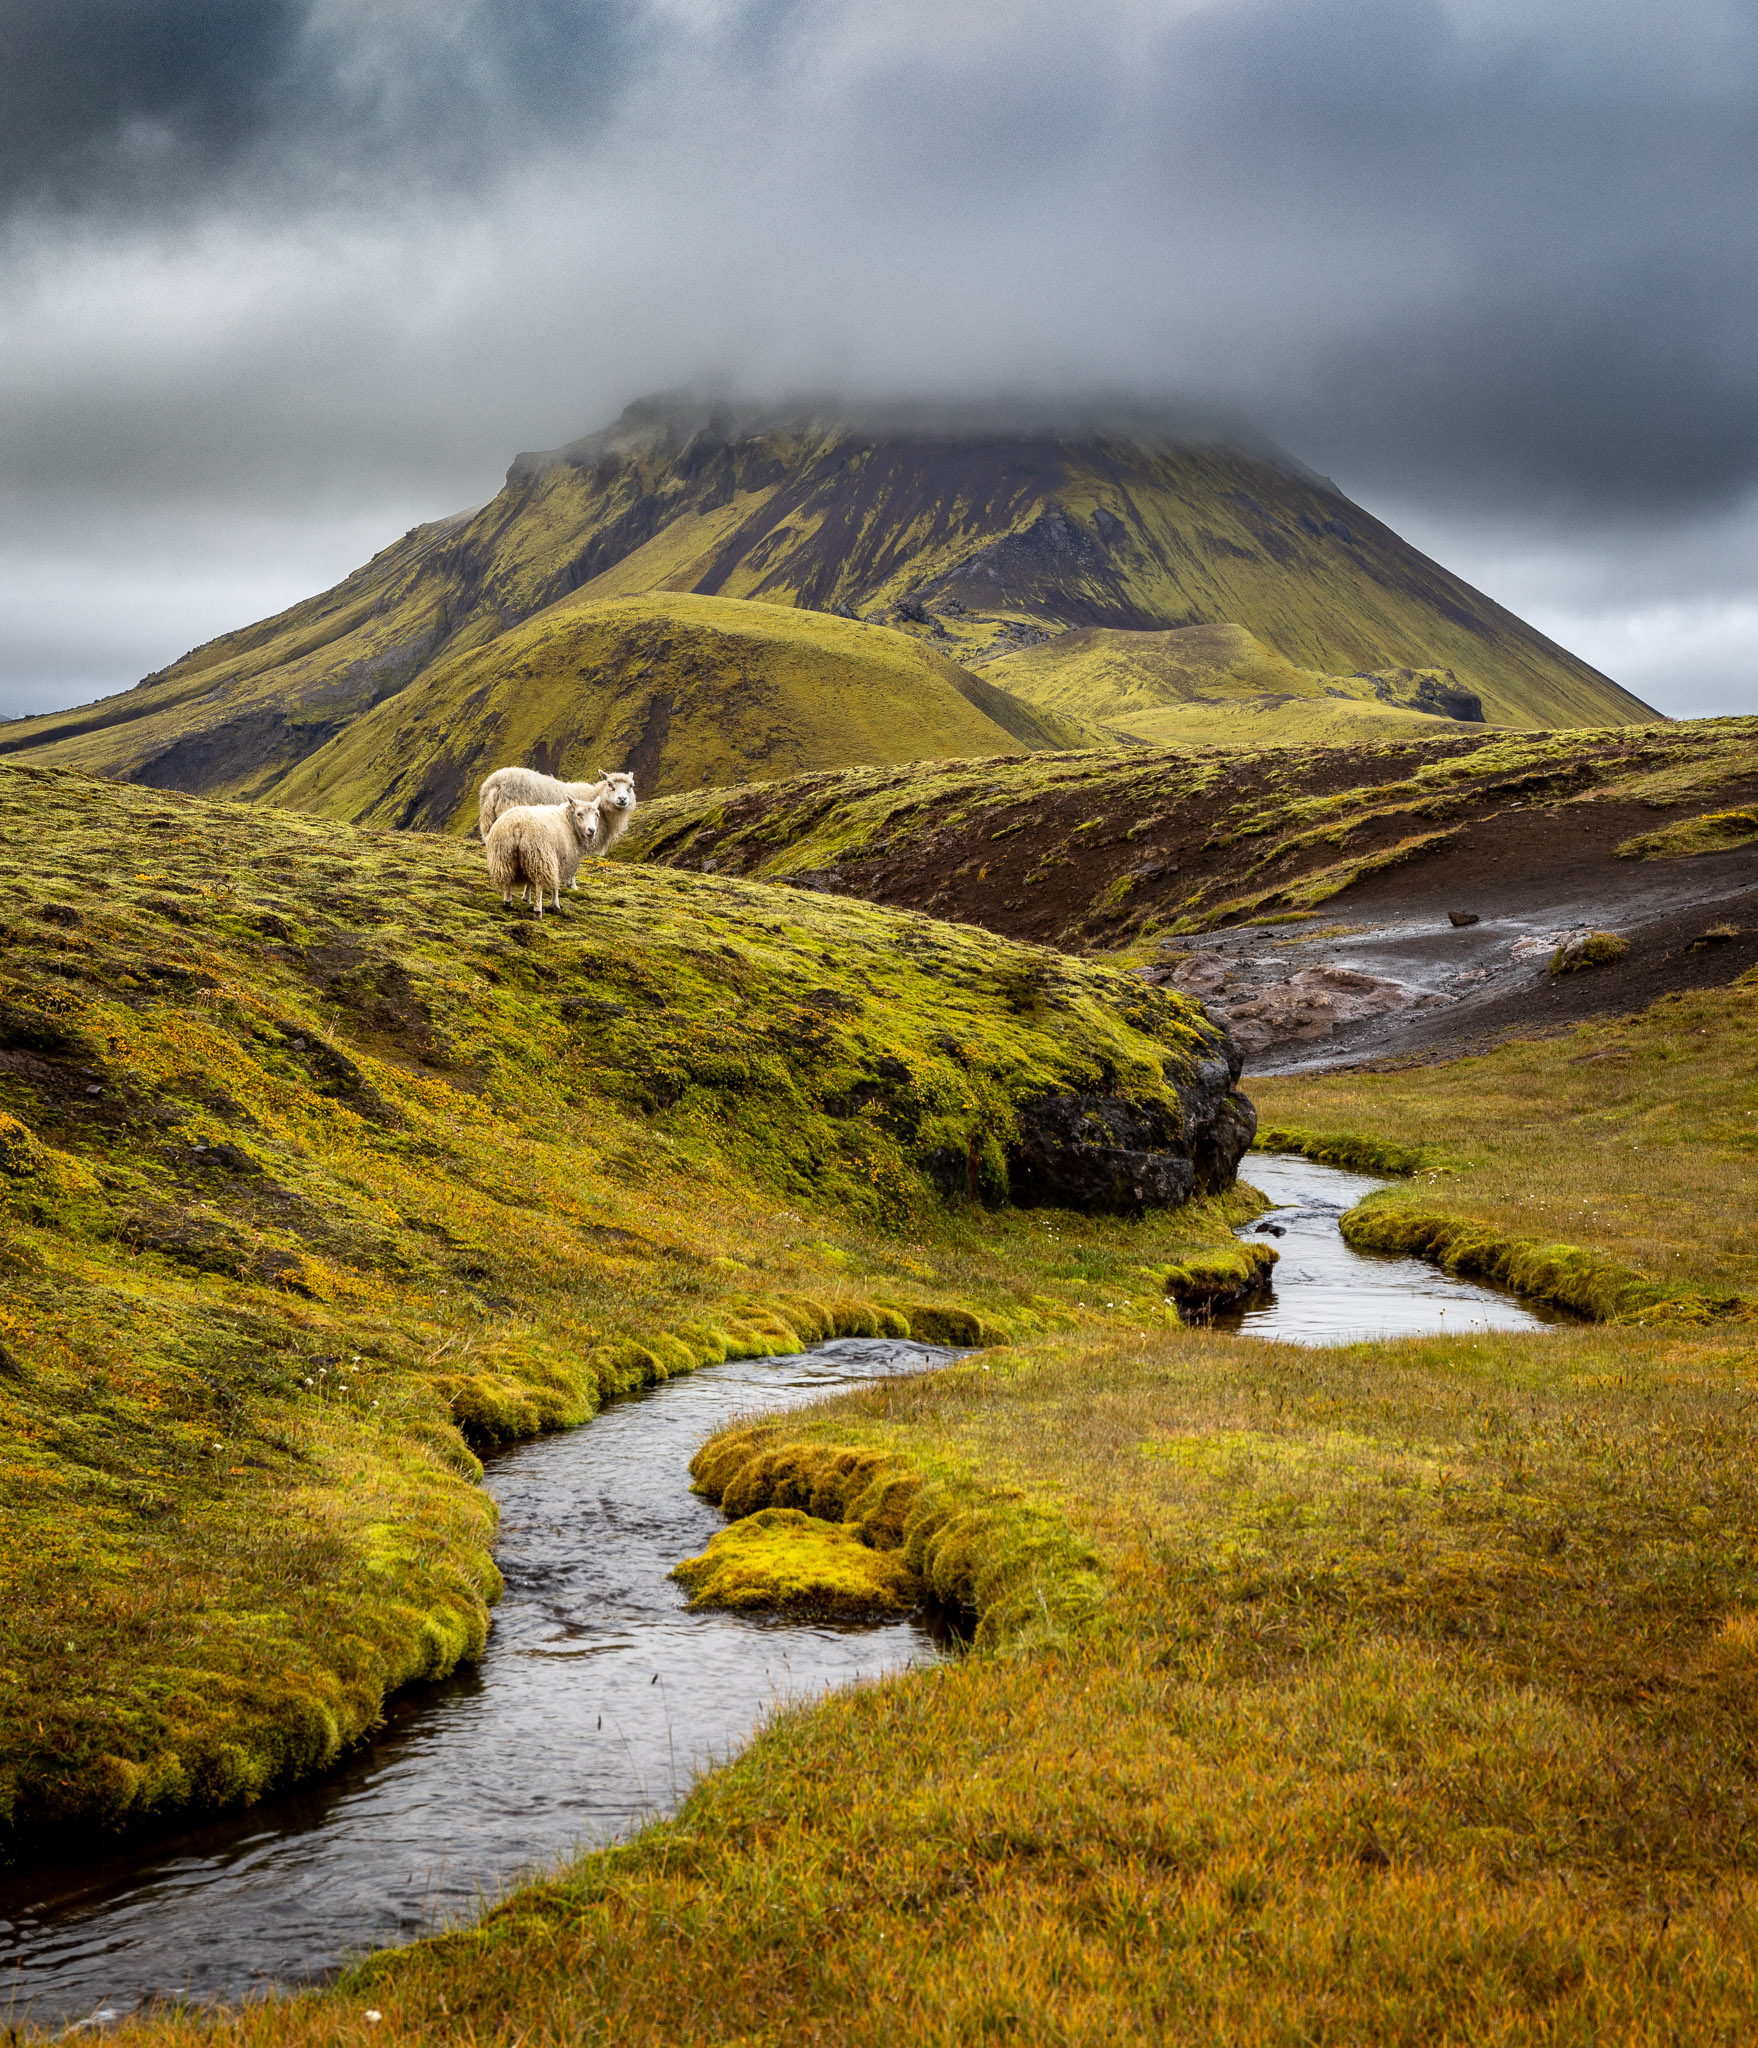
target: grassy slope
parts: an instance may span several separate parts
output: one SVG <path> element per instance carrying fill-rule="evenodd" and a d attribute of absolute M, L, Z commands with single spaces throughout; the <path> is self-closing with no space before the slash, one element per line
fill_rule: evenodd
<path fill-rule="evenodd" d="M 1748 1222 L 1758 1187 L 1758 986 L 1748 976 L 1727 989 L 1665 997 L 1638 1016 L 1585 1025 L 1562 1040 L 1517 1040 L 1485 1056 L 1431 1069 L 1333 1076 L 1255 1078 L 1251 1085 L 1266 1127 L 1284 1144 L 1324 1156 L 1388 1133 L 1421 1156 L 1423 1170 L 1360 1213 L 1357 1241 L 1390 1249 L 1447 1248 L 1449 1264 L 1486 1271 L 1518 1245 L 1531 1283 L 1585 1310 L 1655 1321 L 1702 1318 L 1722 1304 L 1747 1318 L 1758 1316 L 1758 1246 Z"/>
<path fill-rule="evenodd" d="M 1140 1268 L 1225 1231 L 1215 1214 L 1068 1226 L 1066 1249 L 1045 1247 L 1037 1219 L 943 1207 L 921 1172 L 927 1151 L 952 1145 L 997 1189 L 1015 1100 L 1095 1083 L 1102 1068 L 1151 1097 L 1213 1031 L 1194 1010 L 1113 975 L 926 920 L 657 871 L 599 867 L 544 925 L 501 909 L 464 846 L 105 784 L 64 771 L 0 768 L 0 870 L 7 882 L 0 993 L 0 1474 L 8 1541 L 0 1558 L 0 1837 L 236 1802 L 327 1760 L 371 1723 L 387 1687 L 444 1671 L 481 1644 L 496 1577 L 470 1448 L 587 1417 L 606 1393 L 727 1355 L 785 1350 L 837 1328 L 983 1338 L 1085 1316 L 1171 1317 Z"/>
<path fill-rule="evenodd" d="M 696 1467 L 732 1514 L 779 1503 L 858 1524 L 983 1615 L 979 1654 L 783 1715 L 747 1754 L 706 1781 L 675 1820 L 521 1890 L 474 1928 L 370 1961 L 333 1991 L 206 2025 L 155 2025 L 119 2038 L 288 2044 L 371 2035 L 515 2042 L 1027 2040 L 1546 2044 L 1744 2042 L 1758 1992 L 1758 1446 L 1748 1333 L 1594 1327 L 1306 1351 L 1187 1331 L 1043 1336 L 920 1381 L 871 1389 L 715 1440 Z M 1753 990 L 1740 989 L 1435 1072 L 1270 1084 L 1368 1149 L 1421 1140 L 1487 1162 L 1443 1181 L 1450 1202 L 1481 1208 L 1525 1173 L 1595 1254 L 1628 1259 L 1643 1240 L 1693 1283 L 1745 1279 L 1751 1262 L 1722 1219 L 1751 1211 Z M 1608 1200 L 1611 1129 L 1640 1137 L 1660 1231 Z M 1392 1202 L 1435 1199 L 1428 1175 Z"/>
<path fill-rule="evenodd" d="M 831 1471 L 849 1453 L 926 1482 L 935 1565 L 1014 1620 L 978 1655 L 789 1712 L 668 1822 L 521 1890 L 472 1929 L 371 1960 L 332 1991 L 204 2022 L 120 2029 L 120 2042 L 387 2040 L 886 2043 L 907 2040 L 1143 2041 L 1604 2044 L 1743 2041 L 1757 1995 L 1758 1481 L 1747 1346 L 1586 1330 L 1311 1351 L 1187 1333 L 1038 1343 L 917 1382 L 845 1398 L 727 1446 L 778 1475 Z"/>
<path fill-rule="evenodd" d="M 1040 1333 L 923 1381 L 871 1389 L 720 1441 L 699 1467 L 738 1514 L 773 1500 L 862 1525 L 980 1612 L 980 1652 L 788 1713 L 669 1822 L 520 1891 L 475 1928 L 370 1961 L 334 1990 L 224 2017 L 119 2029 L 118 2042 L 468 2039 L 515 2042 L 1029 2040 L 1579 2044 L 1745 2041 L 1758 1988 L 1758 1449 L 1748 1332 L 1606 1326 L 1312 1351 L 1162 1329 Z M 1567 1234 L 1604 1263 L 1648 1259 L 1669 1279 L 1705 1290 L 1747 1281 L 1751 1255 L 1726 1220 L 1751 1212 L 1753 989 L 1736 988 L 1442 1070 L 1273 1082 L 1275 1108 L 1372 1151 L 1423 1146 L 1432 1168 L 1371 1208 L 1432 1203 Z M 887 1476 L 904 1506 L 888 1518 L 845 1484 L 853 1467 Z M 1026 1218 L 1007 1255 L 1060 1238 L 1063 1218 Z M 1689 775 L 1678 761 L 1653 772 L 1674 792 Z"/>
<path fill-rule="evenodd" d="M 1655 810 L 1714 811 L 1718 791 L 1758 770 L 1758 720 L 1711 720 L 1637 730 L 1514 735 L 1458 726 L 1335 749 L 1196 750 L 1046 757 L 967 768 L 844 771 L 754 791 L 697 792 L 644 809 L 627 843 L 631 856 L 695 867 L 710 858 L 719 872 L 778 877 L 835 869 L 850 892 L 910 904 L 1063 945 L 1121 947 L 1142 936 L 1314 910 L 1362 874 L 1443 842 L 1460 821 L 1524 806 L 1634 802 Z"/>
<path fill-rule="evenodd" d="M 600 765 L 630 767 L 644 795 L 860 763 L 983 755 L 1067 746 L 1092 732 L 1016 701 L 898 633 L 834 616 L 686 594 L 593 599 L 584 594 L 558 603 L 484 646 L 439 662 L 408 689 L 361 718 L 286 774 L 251 787 L 252 797 L 361 823 L 465 830 L 476 821 L 476 790 L 484 774 L 508 762 L 542 762 L 567 776 L 591 777 Z"/>
<path fill-rule="evenodd" d="M 1484 728 L 1398 706 L 1366 701 L 1303 697 L 1266 696 L 1215 703 L 1191 703 L 1142 711 L 1108 722 L 1111 731 L 1155 749 L 1196 747 L 1255 752 L 1267 748 L 1312 748 L 1371 745 L 1391 739 L 1481 735 Z"/>
<path fill-rule="evenodd" d="M 724 424 L 636 409 L 616 427 L 555 457 L 520 458 L 495 500 L 475 512 L 416 529 L 332 590 L 198 649 L 136 688 L 92 706 L 21 722 L 0 734 L 0 753 L 209 793 L 237 794 L 287 769 L 439 661 L 456 659 L 575 592 L 608 599 L 659 588 L 895 619 L 899 600 L 924 594 L 945 614 L 935 648 L 959 662 L 993 650 L 1003 623 L 1150 629 L 1235 621 L 1290 664 L 1328 673 L 1441 666 L 1481 696 L 1490 719 L 1517 724 L 1581 724 L 1652 717 L 1635 699 L 1410 548 L 1319 480 L 1243 452 L 1127 440 L 882 433 L 809 418 Z M 444 734 L 425 733 L 424 758 L 444 754 Z"/>

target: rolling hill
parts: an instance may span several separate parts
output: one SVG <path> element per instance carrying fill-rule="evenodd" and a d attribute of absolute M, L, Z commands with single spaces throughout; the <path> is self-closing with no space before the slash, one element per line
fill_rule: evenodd
<path fill-rule="evenodd" d="M 490 504 L 414 530 L 330 591 L 205 646 L 117 697 L 9 726 L 0 753 L 169 788 L 291 802 L 290 774 L 306 762 L 299 795 L 347 817 L 380 812 L 386 792 L 311 760 L 388 700 L 498 642 L 555 606 L 686 595 L 845 618 L 914 639 L 966 670 L 1084 629 L 1156 636 L 1191 627 L 1235 626 L 1261 644 L 1271 668 L 1359 678 L 1444 670 L 1493 722 L 1542 727 L 1650 721 L 1649 708 L 1418 552 L 1291 458 L 1149 420 L 1084 420 L 1049 426 L 893 417 L 856 420 L 835 409 L 741 410 L 673 396 L 632 405 L 611 428 L 556 451 L 518 457 Z M 445 785 L 451 733 L 423 724 L 404 729 L 398 769 Z M 828 714 L 798 740 L 800 759 L 870 760 Z M 700 770 L 740 780 L 771 765 L 762 755 Z"/>
<path fill-rule="evenodd" d="M 724 599 L 670 593 L 603 600 L 564 599 L 498 638 L 443 659 L 403 691 L 368 710 L 322 748 L 265 787 L 277 804 L 379 825 L 467 830 L 476 818 L 476 786 L 494 767 L 512 759 L 583 777 L 602 764 L 632 769 L 641 791 L 659 794 L 858 763 L 895 763 L 1118 744 L 1097 727 L 1029 706 L 902 634 L 834 616 Z"/>
<path fill-rule="evenodd" d="M 1297 667 L 1237 624 L 1223 623 L 1152 632 L 1080 627 L 998 658 L 987 665 L 986 676 L 1039 708 L 1089 718 L 1111 731 L 1149 745 L 1341 744 L 1448 730 L 1485 721 L 1481 697 L 1461 686 L 1450 670 L 1425 669 L 1330 675 Z"/>

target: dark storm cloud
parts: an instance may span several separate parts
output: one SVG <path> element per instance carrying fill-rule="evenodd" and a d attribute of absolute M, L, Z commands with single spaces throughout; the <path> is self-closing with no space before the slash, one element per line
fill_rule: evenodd
<path fill-rule="evenodd" d="M 243 515 L 278 519 L 281 602 L 352 562 L 360 533 L 487 498 L 511 454 L 589 431 L 641 391 L 716 375 L 761 397 L 805 388 L 943 405 L 1010 392 L 1044 405 L 1101 393 L 1246 417 L 1369 504 L 1398 503 L 1487 563 L 1550 562 L 1560 620 L 1616 605 L 1627 578 L 1586 574 L 1586 561 L 1714 562 L 1718 581 L 1672 586 L 1678 603 L 1736 614 L 1745 503 L 1758 491 L 1758 148 L 1758 8 L 1737 0 L 1085 0 L 270 0 L 16 0 L 0 14 L 0 575 L 28 552 L 45 595 L 11 640 L 37 669 L 98 674 L 145 611 L 129 598 L 88 655 L 43 652 L 77 609 L 61 601 L 86 534 L 148 587 Z M 223 577 L 192 574 L 187 634 L 155 608 L 136 673 L 225 625 Z M 239 613 L 263 607 L 274 577 L 238 569 Z"/>
<path fill-rule="evenodd" d="M 615 97 L 641 47 L 637 13 L 613 0 L 494 0 L 465 7 L 339 7 L 320 0 L 14 0 L 0 19 L 0 204 L 17 207 L 101 207 L 141 215 L 181 198 L 252 198 L 258 186 L 316 197 L 353 178 L 395 170 L 451 179 L 477 177 L 545 135 L 572 131 Z"/>

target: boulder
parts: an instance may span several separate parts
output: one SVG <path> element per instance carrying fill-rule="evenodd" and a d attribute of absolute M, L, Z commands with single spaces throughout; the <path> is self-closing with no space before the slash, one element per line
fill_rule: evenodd
<path fill-rule="evenodd" d="M 1235 1089 L 1242 1057 L 1229 1039 L 1215 1053 L 1195 1063 L 1191 1080 L 1177 1086 L 1179 1117 L 1167 1107 L 1108 1092 L 1044 1095 L 1020 1105 L 1016 1139 L 1008 1155 L 1008 1192 L 1022 1206 L 1065 1206 L 1088 1212 L 1138 1214 L 1149 1208 L 1176 1206 L 1196 1195 L 1216 1192 L 1234 1182 L 1239 1162 L 1254 1140 L 1258 1120 L 1254 1106 Z"/>

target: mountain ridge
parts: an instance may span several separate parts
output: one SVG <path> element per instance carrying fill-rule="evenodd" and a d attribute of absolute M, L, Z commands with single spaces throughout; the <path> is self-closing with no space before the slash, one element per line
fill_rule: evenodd
<path fill-rule="evenodd" d="M 202 646 L 118 697 L 7 727 L 0 752 L 186 791 L 277 800 L 277 785 L 361 718 L 437 667 L 483 649 L 559 602 L 670 593 L 848 617 L 919 640 L 964 669 L 1069 630 L 1160 632 L 1195 625 L 1236 624 L 1293 667 L 1317 673 L 1450 670 L 1494 722 L 1547 726 L 1651 721 L 1651 709 L 1414 549 L 1294 459 L 1222 438 L 1156 439 L 1151 425 L 1103 416 L 1010 427 L 955 418 L 864 426 L 830 410 L 743 409 L 669 397 L 637 402 L 607 428 L 561 448 L 518 456 L 489 504 L 414 528 L 328 591 Z"/>

